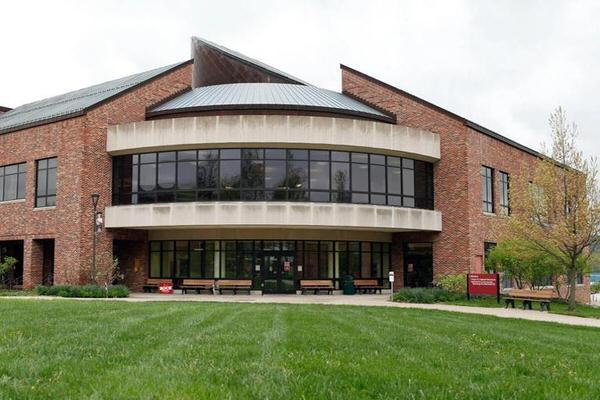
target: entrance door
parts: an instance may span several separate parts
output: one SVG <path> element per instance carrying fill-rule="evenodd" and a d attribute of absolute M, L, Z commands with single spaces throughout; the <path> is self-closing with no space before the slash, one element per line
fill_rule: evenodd
<path fill-rule="evenodd" d="M 433 279 L 433 260 L 432 243 L 406 243 L 404 247 L 404 287 L 428 287 L 432 285 Z"/>
<path fill-rule="evenodd" d="M 295 269 L 295 254 L 284 252 L 270 252 L 268 253 L 263 253 L 258 257 L 262 259 L 263 293 L 295 293 L 294 271 Z"/>

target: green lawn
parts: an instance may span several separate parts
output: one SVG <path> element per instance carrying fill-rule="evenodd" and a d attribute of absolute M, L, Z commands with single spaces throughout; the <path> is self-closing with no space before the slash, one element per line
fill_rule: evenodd
<path fill-rule="evenodd" d="M 420 399 L 533 399 L 600 398 L 599 348 L 600 330 L 589 328 L 445 312 L 391 308 L 303 305 L 268 305 L 205 303 L 136 303 L 56 300 L 52 301 L 1 299 L 0 307 L 0 398 L 53 399 L 128 399 L 132 398 L 181 399 L 320 399 L 397 398 Z"/>
<path fill-rule="evenodd" d="M 553 301 L 551 304 L 551 313 L 570 315 L 589 318 L 600 318 L 600 308 L 579 304 L 574 312 L 567 310 L 567 304 L 561 302 Z M 488 307 L 495 308 L 500 307 L 504 307 L 504 301 L 501 299 L 499 304 L 495 297 L 484 297 L 480 298 L 474 298 L 468 301 L 467 299 L 454 301 L 445 304 L 464 305 L 469 306 Z M 539 311 L 539 303 L 533 303 L 532 308 Z M 519 301 L 515 301 L 515 307 L 518 308 L 523 304 Z"/>

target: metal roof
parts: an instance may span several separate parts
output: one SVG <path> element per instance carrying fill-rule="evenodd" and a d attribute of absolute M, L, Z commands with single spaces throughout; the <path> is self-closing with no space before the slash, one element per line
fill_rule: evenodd
<path fill-rule="evenodd" d="M 267 83 L 235 83 L 200 87 L 184 93 L 150 110 L 147 115 L 159 115 L 208 110 L 239 110 L 248 109 L 259 110 L 264 109 L 318 111 L 358 116 L 390 122 L 394 122 L 394 118 L 341 93 L 315 87 L 295 84 Z"/>
<path fill-rule="evenodd" d="M 108 99 L 136 86 L 144 83 L 188 62 L 174 64 L 103 83 L 46 99 L 23 105 L 0 115 L 0 134 L 18 130 L 80 115 L 92 107 Z"/>
<path fill-rule="evenodd" d="M 310 85 L 310 84 L 285 72 L 264 63 L 218 44 L 202 38 L 195 36 L 191 39 L 200 42 L 226 55 L 244 63 L 257 67 L 287 80 L 293 83 L 304 85 Z"/>

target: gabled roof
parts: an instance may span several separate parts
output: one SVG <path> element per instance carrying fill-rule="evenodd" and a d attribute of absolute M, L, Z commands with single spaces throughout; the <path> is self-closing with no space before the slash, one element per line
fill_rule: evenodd
<path fill-rule="evenodd" d="M 417 102 L 444 114 L 463 123 L 468 127 L 483 134 L 503 142 L 511 146 L 534 156 L 537 157 L 546 159 L 548 157 L 541 153 L 493 131 L 452 112 L 396 87 L 357 70 L 342 64 L 340 64 L 340 69 L 348 71 L 365 79 L 411 99 Z"/>
<path fill-rule="evenodd" d="M 310 84 L 274 67 L 218 44 L 202 38 L 196 37 L 192 37 L 192 50 L 195 61 L 195 67 L 199 69 L 206 68 L 213 68 L 212 60 L 204 60 L 205 56 L 198 58 L 196 53 L 197 49 L 205 46 L 230 59 L 236 62 L 275 78 L 282 83 L 287 83 L 305 85 L 310 85 Z M 209 84 L 244 83 L 243 81 L 231 81 L 213 82 Z M 208 62 L 204 65 L 200 62 Z M 249 83 L 256 81 L 247 81 Z"/>
<path fill-rule="evenodd" d="M 0 134 L 6 133 L 77 116 L 84 114 L 90 109 L 139 85 L 146 83 L 191 61 L 174 64 L 103 83 L 86 88 L 23 105 L 0 115 Z"/>
<path fill-rule="evenodd" d="M 387 122 L 394 122 L 395 118 L 341 93 L 315 87 L 295 84 L 269 83 L 235 83 L 200 87 L 184 93 L 150 110 L 147 115 L 152 116 L 199 111 L 220 110 L 286 110 L 317 111 L 356 116 Z"/>

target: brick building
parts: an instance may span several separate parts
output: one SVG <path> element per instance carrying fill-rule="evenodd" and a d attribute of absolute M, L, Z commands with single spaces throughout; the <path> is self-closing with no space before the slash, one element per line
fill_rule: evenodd
<path fill-rule="evenodd" d="M 485 252 L 498 241 L 490 227 L 510 216 L 509 182 L 525 167 L 531 168 L 539 153 L 428 102 L 342 64 L 342 93 L 321 89 L 277 69 L 206 40 L 193 38 L 191 60 L 21 106 L 0 111 L 0 255 L 14 255 L 19 261 L 13 279 L 24 287 L 84 281 L 92 253 L 93 208 L 90 195 L 97 193 L 106 228 L 96 236 L 99 260 L 117 256 L 127 284 L 138 291 L 148 278 L 173 279 L 176 284 L 184 278 L 251 278 L 255 289 L 267 292 L 295 292 L 300 279 L 331 279 L 339 286 L 344 276 L 385 280 L 390 269 L 396 272 L 396 286 L 428 286 L 438 275 L 482 271 Z"/>

